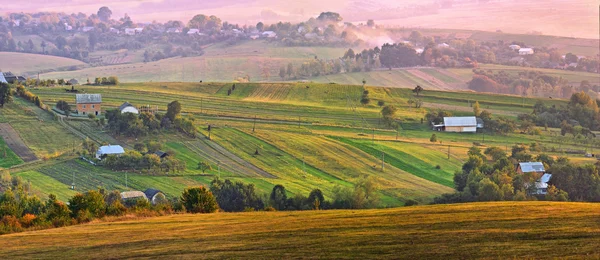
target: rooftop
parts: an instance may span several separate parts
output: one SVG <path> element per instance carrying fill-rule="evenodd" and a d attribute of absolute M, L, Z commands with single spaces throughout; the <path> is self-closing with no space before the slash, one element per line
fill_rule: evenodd
<path fill-rule="evenodd" d="M 525 173 L 532 172 L 545 172 L 545 169 L 543 163 L 539 162 L 521 162 L 523 163 L 519 163 L 519 165 L 521 169 L 521 171 Z"/>
<path fill-rule="evenodd" d="M 444 117 L 444 126 L 448 127 L 459 126 L 476 126 L 477 124 L 477 120 L 475 116 L 470 116 L 468 117 Z"/>
<path fill-rule="evenodd" d="M 122 146 L 118 145 L 105 145 L 107 146 L 102 146 L 98 149 L 98 153 L 101 154 L 122 154 L 125 152 Z"/>
<path fill-rule="evenodd" d="M 138 191 L 127 191 L 125 192 L 121 192 L 121 198 L 124 199 L 141 198 L 147 199 L 147 198 L 144 192 Z"/>
<path fill-rule="evenodd" d="M 99 103 L 102 103 L 102 99 L 100 94 L 76 94 L 76 103 L 79 104 Z"/>

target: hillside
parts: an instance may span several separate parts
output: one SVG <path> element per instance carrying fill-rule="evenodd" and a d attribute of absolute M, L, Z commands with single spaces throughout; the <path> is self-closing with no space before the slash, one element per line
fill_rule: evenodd
<path fill-rule="evenodd" d="M 396 258 L 419 259 L 476 258 L 600 258 L 600 250 L 596 247 L 600 240 L 598 219 L 600 215 L 600 205 L 591 203 L 505 202 L 501 203 L 474 203 L 470 204 L 425 206 L 392 209 L 364 210 L 282 212 L 220 213 L 201 215 L 176 215 L 143 219 L 128 219 L 112 222 L 99 222 L 83 225 L 0 236 L 0 253 L 12 256 L 12 259 L 41 258 L 75 259 L 84 256 L 90 259 L 121 258 L 258 258 Z"/>
<path fill-rule="evenodd" d="M 73 70 L 82 68 L 86 66 L 85 63 L 78 60 L 48 55 L 10 52 L 0 52 L 0 60 L 9 61 L 10 62 L 5 62 L 1 65 L 0 70 L 5 72 L 10 71 L 17 74 L 25 74 L 31 77 L 36 77 L 38 72 L 44 72 L 62 70 Z"/>

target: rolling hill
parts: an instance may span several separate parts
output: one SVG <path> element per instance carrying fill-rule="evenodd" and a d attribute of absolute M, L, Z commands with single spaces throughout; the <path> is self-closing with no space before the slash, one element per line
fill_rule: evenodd
<path fill-rule="evenodd" d="M 142 219 L 120 219 L 62 228 L 6 235 L 0 236 L 0 254 L 10 255 L 12 259 L 45 258 L 77 259 L 83 256 L 89 259 L 124 258 L 150 258 L 154 259 L 195 258 L 323 258 L 331 259 L 354 258 L 443 259 L 452 258 L 596 258 L 600 257 L 600 251 L 597 246 L 600 241 L 600 205 L 590 203 L 510 202 L 423 206 L 372 210 L 344 210 L 285 212 L 220 213 L 195 215 L 185 214 Z"/>
<path fill-rule="evenodd" d="M 37 72 L 43 72 L 63 70 L 74 70 L 82 68 L 86 66 L 85 63 L 78 60 L 55 56 L 36 54 L 9 52 L 0 52 L 0 60 L 9 61 L 10 62 L 5 62 L 0 66 L 1 71 L 10 71 L 17 74 L 23 74 L 28 75 L 31 77 L 37 77 Z"/>

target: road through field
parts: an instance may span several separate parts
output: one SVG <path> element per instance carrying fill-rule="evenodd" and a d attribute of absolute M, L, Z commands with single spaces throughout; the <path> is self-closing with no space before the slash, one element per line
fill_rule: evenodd
<path fill-rule="evenodd" d="M 7 123 L 0 123 L 0 135 L 5 141 L 8 147 L 16 154 L 25 162 L 35 161 L 37 158 L 29 148 L 23 141 L 17 132 L 13 129 L 11 125 Z"/>

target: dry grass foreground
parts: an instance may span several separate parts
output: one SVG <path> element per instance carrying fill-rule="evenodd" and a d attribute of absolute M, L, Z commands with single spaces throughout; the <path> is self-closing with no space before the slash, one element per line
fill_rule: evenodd
<path fill-rule="evenodd" d="M 522 202 L 502 202 L 408 207 L 395 209 L 285 212 L 222 213 L 202 215 L 177 215 L 144 219 L 136 221 L 106 222 L 0 236 L 0 254 L 11 259 L 26 258 L 71 259 L 77 258 L 96 259 L 123 258 L 253 258 L 400 258 L 421 259 L 444 258 L 550 258 L 563 257 L 600 258 L 600 204 L 584 203 Z"/>

